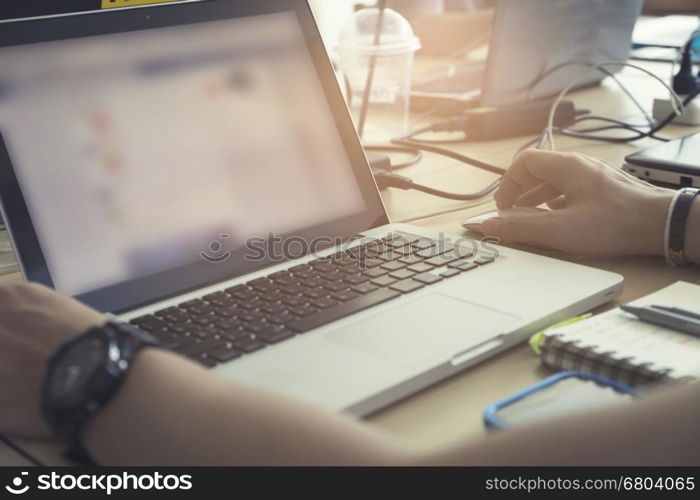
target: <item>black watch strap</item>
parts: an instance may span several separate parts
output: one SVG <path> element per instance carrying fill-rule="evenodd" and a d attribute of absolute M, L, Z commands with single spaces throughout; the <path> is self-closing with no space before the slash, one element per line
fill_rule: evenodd
<path fill-rule="evenodd" d="M 82 445 L 82 438 L 87 422 L 112 399 L 126 377 L 133 357 L 142 347 L 158 345 L 157 341 L 138 329 L 127 324 L 108 323 L 103 326 L 90 329 L 89 331 L 61 346 L 49 361 L 44 384 L 42 399 L 42 414 L 52 430 L 68 447 L 67 455 L 71 460 L 87 464 L 95 464 Z M 52 404 L 48 388 L 56 367 L 67 353 L 87 336 L 95 336 L 104 340 L 106 350 L 116 348 L 119 357 L 107 356 L 108 360 L 99 375 L 86 393 L 79 395 L 77 404 L 73 404 L 68 408 Z"/>
<path fill-rule="evenodd" d="M 688 262 L 685 256 L 685 239 L 688 217 L 693 203 L 700 190 L 695 188 L 683 188 L 678 193 L 672 206 L 668 223 L 667 246 L 667 259 L 670 265 L 687 265 Z"/>

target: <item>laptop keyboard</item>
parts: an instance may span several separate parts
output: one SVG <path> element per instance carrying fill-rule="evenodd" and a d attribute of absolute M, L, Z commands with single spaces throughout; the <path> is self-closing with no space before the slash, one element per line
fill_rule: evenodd
<path fill-rule="evenodd" d="M 496 257 L 476 255 L 464 248 L 406 233 L 394 233 L 380 240 L 372 240 L 351 249 L 254 280 L 131 320 L 132 324 L 151 334 L 165 347 L 210 367 L 231 361 L 355 313 L 494 262 Z"/>

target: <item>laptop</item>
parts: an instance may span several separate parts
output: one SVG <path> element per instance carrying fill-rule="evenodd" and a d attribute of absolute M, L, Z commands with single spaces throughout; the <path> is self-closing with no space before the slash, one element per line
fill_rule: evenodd
<path fill-rule="evenodd" d="M 301 398 L 330 409 L 365 415 L 526 340 L 530 334 L 552 323 L 589 310 L 614 298 L 622 290 L 622 276 L 455 235 L 440 234 L 420 227 L 390 223 L 308 5 L 302 0 L 249 1 L 217 0 L 3 23 L 0 33 L 0 128 L 4 139 L 0 154 L 0 196 L 2 208 L 25 279 L 45 284 L 94 307 L 116 320 L 133 323 L 159 339 L 165 346 L 208 367 L 227 379 Z"/>
<path fill-rule="evenodd" d="M 643 0 L 566 0 L 554 2 L 550 0 L 498 0 L 489 43 L 489 50 L 485 65 L 478 62 L 451 65 L 446 69 L 438 69 L 436 75 L 421 75 L 414 82 L 411 101 L 421 107 L 439 105 L 446 107 L 501 106 L 515 104 L 556 95 L 585 69 L 585 65 L 605 61 L 627 61 L 630 55 L 632 34 L 643 5 Z M 599 83 L 607 74 L 600 72 L 592 72 L 577 85 L 581 87 Z M 610 68 L 610 73 L 620 72 L 621 68 Z"/>

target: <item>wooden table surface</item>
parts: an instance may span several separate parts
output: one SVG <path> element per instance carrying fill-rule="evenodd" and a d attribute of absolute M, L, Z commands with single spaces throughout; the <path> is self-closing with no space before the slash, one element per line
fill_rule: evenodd
<path fill-rule="evenodd" d="M 481 419 L 482 411 L 493 402 L 536 382 L 548 373 L 527 346 L 521 345 L 445 381 L 439 383 L 368 418 L 369 422 L 408 444 L 424 448 L 453 444 L 459 440 L 480 438 L 486 434 Z M 697 267 L 671 268 L 660 258 L 638 257 L 610 258 L 594 258 L 528 249 L 535 252 L 619 273 L 625 277 L 625 290 L 617 302 L 623 303 L 652 292 L 679 280 L 700 284 L 700 271 Z M 477 204 L 446 200 L 411 191 L 388 190 L 382 195 L 393 222 L 407 222 L 458 235 L 467 234 L 458 223 L 466 218 L 494 207 L 490 199 Z M 418 182 L 449 191 L 474 192 L 491 183 L 496 176 L 437 156 L 426 154 L 424 161 L 400 172 Z M 609 78 L 603 84 L 576 92 L 571 96 L 578 108 L 590 109 L 594 114 L 642 122 L 641 114 Z M 653 140 L 646 139 L 629 144 L 616 144 L 557 138 L 557 150 L 576 151 L 603 158 L 614 165 L 621 165 L 625 155 L 655 144 Z M 509 165 L 517 149 L 533 137 L 521 137 L 495 141 L 466 143 L 449 146 L 462 153 L 505 167 Z M 650 110 L 652 98 L 665 95 L 664 88 L 643 74 L 627 69 L 619 77 L 641 101 Z M 42 462 L 49 464 L 63 464 L 57 444 L 17 439 L 17 444 Z M 26 459 L 0 443 L 0 465 L 27 465 Z M 690 127 L 672 126 L 663 131 L 664 135 L 680 137 L 700 130 Z M 669 65 L 645 62 L 644 66 L 665 78 L 669 73 Z M 0 284 L 18 281 L 21 277 L 16 273 L 0 277 Z M 600 310 L 614 306 L 610 304 Z"/>

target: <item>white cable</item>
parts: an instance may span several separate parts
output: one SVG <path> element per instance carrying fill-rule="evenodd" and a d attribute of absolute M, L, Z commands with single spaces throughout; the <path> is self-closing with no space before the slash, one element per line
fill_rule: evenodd
<path fill-rule="evenodd" d="M 566 95 L 591 72 L 610 66 L 616 66 L 629 67 L 640 71 L 652 77 L 663 85 L 671 93 L 671 101 L 675 115 L 679 115 L 683 113 L 684 106 L 682 101 L 678 95 L 663 79 L 644 68 L 631 63 L 616 61 L 605 61 L 599 63 L 591 64 L 591 67 L 582 72 L 567 85 L 559 94 L 552 105 L 550 110 L 546 132 L 546 136 L 552 151 L 555 151 L 554 134 L 554 122 L 556 111 Z"/>
<path fill-rule="evenodd" d="M 606 71 L 604 72 L 615 81 L 615 82 L 634 104 L 639 110 L 642 114 L 650 127 L 653 127 L 654 123 L 654 120 L 644 107 L 634 96 L 627 88 L 619 79 L 616 75 L 610 72 Z"/>

